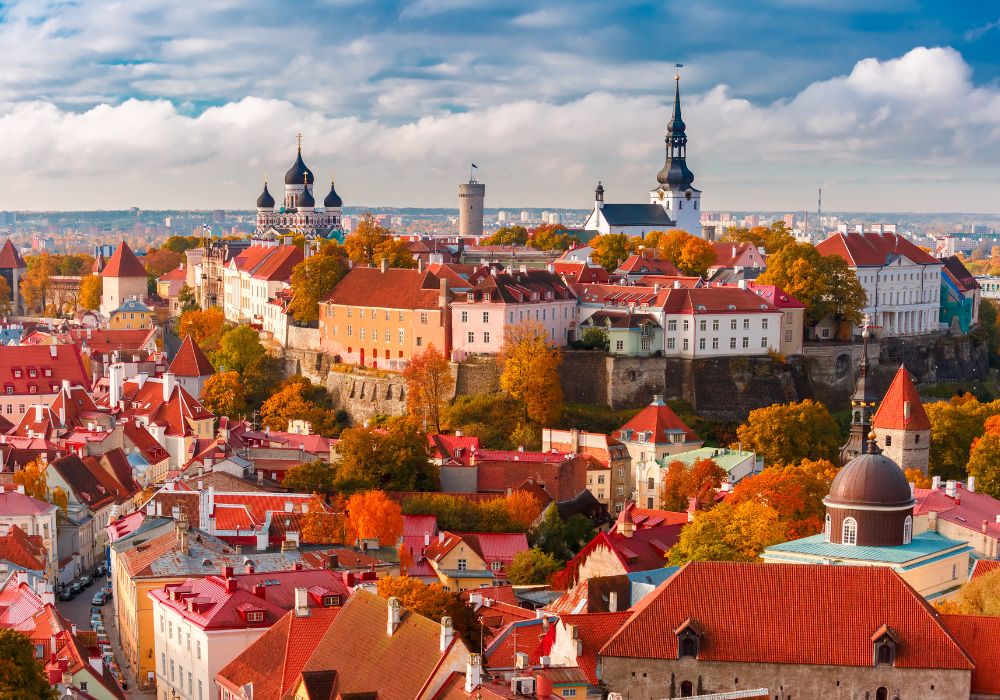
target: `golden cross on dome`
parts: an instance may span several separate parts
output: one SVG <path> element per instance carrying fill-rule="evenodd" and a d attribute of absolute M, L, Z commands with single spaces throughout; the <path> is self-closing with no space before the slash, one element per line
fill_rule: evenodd
<path fill-rule="evenodd" d="M 301 143 L 303 134 L 299 131 L 296 135 L 297 140 L 298 150 L 301 150 Z"/>

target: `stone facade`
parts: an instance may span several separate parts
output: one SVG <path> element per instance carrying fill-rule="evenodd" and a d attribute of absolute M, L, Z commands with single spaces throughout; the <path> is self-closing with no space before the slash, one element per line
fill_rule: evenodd
<path fill-rule="evenodd" d="M 657 700 L 682 696 L 683 683 L 690 683 L 691 695 L 768 687 L 771 693 L 782 700 L 877 700 L 879 688 L 886 688 L 886 699 L 953 700 L 970 697 L 971 672 L 967 670 L 923 669 L 901 668 L 884 665 L 867 667 L 725 662 L 692 659 L 641 659 L 622 657 L 602 657 L 602 679 L 609 689 L 633 700 Z"/>
<path fill-rule="evenodd" d="M 904 469 L 920 468 L 926 475 L 929 465 L 930 430 L 916 430 L 888 429 L 882 428 L 877 431 L 877 441 L 884 454 Z"/>

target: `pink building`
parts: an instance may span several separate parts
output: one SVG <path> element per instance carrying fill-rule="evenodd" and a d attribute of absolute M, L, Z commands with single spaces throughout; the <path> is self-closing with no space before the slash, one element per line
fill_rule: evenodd
<path fill-rule="evenodd" d="M 576 296 L 556 273 L 545 270 L 526 270 L 523 266 L 519 271 L 501 272 L 491 267 L 491 274 L 479 278 L 464 297 L 460 295 L 452 304 L 452 335 L 454 359 L 459 360 L 472 353 L 498 353 L 504 341 L 505 329 L 528 322 L 536 322 L 542 326 L 551 345 L 558 347 L 565 346 L 576 325 Z"/>

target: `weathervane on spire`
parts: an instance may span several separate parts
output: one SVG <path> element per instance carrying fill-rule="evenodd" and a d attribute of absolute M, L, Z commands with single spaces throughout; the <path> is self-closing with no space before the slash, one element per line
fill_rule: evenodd
<path fill-rule="evenodd" d="M 299 132 L 296 134 L 297 142 L 297 146 L 299 151 L 301 151 L 301 145 L 303 133 Z"/>
<path fill-rule="evenodd" d="M 869 337 L 869 328 L 871 319 L 869 314 L 865 313 L 862 318 L 862 337 L 865 338 Z"/>
<path fill-rule="evenodd" d="M 675 65 L 678 70 L 675 73 L 675 81 L 679 82 L 680 79 L 679 70 L 681 68 L 685 65 L 681 63 L 676 63 Z"/>

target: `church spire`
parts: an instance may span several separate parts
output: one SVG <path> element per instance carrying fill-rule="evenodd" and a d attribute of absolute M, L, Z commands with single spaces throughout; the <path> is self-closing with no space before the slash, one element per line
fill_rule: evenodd
<path fill-rule="evenodd" d="M 665 138 L 666 148 L 665 165 L 657 175 L 657 181 L 662 188 L 676 191 L 689 189 L 695 177 L 686 164 L 686 148 L 687 142 L 686 127 L 681 115 L 680 92 L 679 85 L 680 79 L 679 72 L 675 76 L 675 93 L 671 120 L 668 124 Z M 683 65 L 677 64 L 678 69 Z"/>
<path fill-rule="evenodd" d="M 868 373 L 869 368 L 868 341 L 870 333 L 869 328 L 869 318 L 866 313 L 863 320 L 862 338 L 863 342 L 861 359 L 859 363 L 859 375 L 851 400 L 852 420 L 849 438 L 841 450 L 841 459 L 844 463 L 864 452 L 869 435 L 872 431 L 872 419 L 875 413 L 876 399 Z"/>

